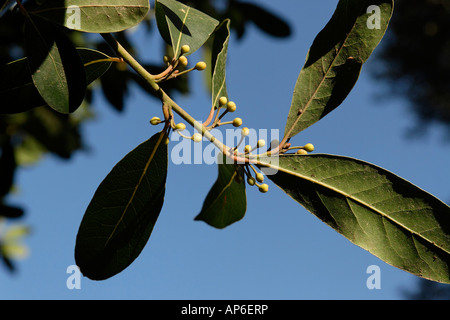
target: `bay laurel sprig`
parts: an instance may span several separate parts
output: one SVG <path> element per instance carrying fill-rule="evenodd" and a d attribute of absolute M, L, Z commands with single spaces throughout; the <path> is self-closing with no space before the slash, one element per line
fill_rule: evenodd
<path fill-rule="evenodd" d="M 194 137 L 190 137 L 195 141 L 199 141 L 198 136 L 199 135 L 215 145 L 222 153 L 237 163 L 259 163 L 257 159 L 234 152 L 236 150 L 224 144 L 211 133 L 206 126 L 195 119 L 172 99 L 159 85 L 156 76 L 152 74 L 141 65 L 116 39 L 114 36 L 108 33 L 101 34 L 104 39 L 124 62 L 125 62 L 139 75 L 143 78 L 148 85 L 151 92 L 162 101 L 163 109 L 171 113 L 172 111 L 179 115 L 183 120 L 195 129 L 199 133 Z M 207 66 L 205 62 L 201 61 L 195 65 L 194 69 L 200 71 L 205 70 Z M 237 127 L 242 125 L 242 118 L 235 118 L 233 121 L 233 125 Z M 235 107 L 232 102 L 230 105 L 230 110 L 236 111 Z M 267 187 L 263 186 L 261 191 L 264 191 Z"/>

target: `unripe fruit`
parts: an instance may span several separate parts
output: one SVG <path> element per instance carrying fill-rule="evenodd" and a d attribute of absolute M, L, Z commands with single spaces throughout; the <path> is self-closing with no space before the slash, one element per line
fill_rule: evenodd
<path fill-rule="evenodd" d="M 183 66 L 187 66 L 188 64 L 188 60 L 185 56 L 181 56 L 179 59 L 180 64 Z"/>
<path fill-rule="evenodd" d="M 150 121 L 150 122 L 152 125 L 156 125 L 160 123 L 161 123 L 161 119 L 158 117 L 153 117 Z"/>
<path fill-rule="evenodd" d="M 240 118 L 235 118 L 233 121 L 233 126 L 238 127 L 242 125 L 242 119 Z"/>
<path fill-rule="evenodd" d="M 168 56 L 164 56 L 163 61 L 164 59 L 164 63 L 167 63 L 165 64 L 169 63 L 170 60 Z"/>
<path fill-rule="evenodd" d="M 245 137 L 246 136 L 248 136 L 250 132 L 249 133 L 249 128 L 245 127 L 243 129 L 242 127 L 241 134 L 241 135 Z"/>
<path fill-rule="evenodd" d="M 227 104 L 227 110 L 228 112 L 232 112 L 236 111 L 236 107 L 237 108 L 235 103 L 233 101 L 229 101 Z"/>
<path fill-rule="evenodd" d="M 186 129 L 186 125 L 183 123 L 178 123 L 175 127 L 174 129 L 176 130 L 183 131 Z"/>
<path fill-rule="evenodd" d="M 263 184 L 259 186 L 259 191 L 263 193 L 264 193 L 268 192 L 269 186 L 267 184 Z"/>
<path fill-rule="evenodd" d="M 199 62 L 195 65 L 195 69 L 201 71 L 206 69 L 207 65 L 205 62 L 201 61 Z"/>
<path fill-rule="evenodd" d="M 193 141 L 196 142 L 201 142 L 202 140 L 202 135 L 198 133 L 195 133 L 192 137 Z"/>
<path fill-rule="evenodd" d="M 245 153 L 249 153 L 252 149 L 253 148 L 249 145 L 247 145 L 244 147 L 244 151 Z"/>
<path fill-rule="evenodd" d="M 265 140 L 261 139 L 259 140 L 258 140 L 257 144 L 257 148 L 260 148 L 265 146 Z"/>
<path fill-rule="evenodd" d="M 227 97 L 223 96 L 219 98 L 219 106 L 225 106 L 223 105 L 227 104 L 228 100 Z"/>
<path fill-rule="evenodd" d="M 250 186 L 256 185 L 255 184 L 256 182 L 254 178 L 252 177 L 248 177 L 247 182 Z"/>
<path fill-rule="evenodd" d="M 307 153 L 307 151 L 303 149 L 299 149 L 296 153 L 296 154 L 301 155 L 306 155 Z"/>
<path fill-rule="evenodd" d="M 263 182 L 264 180 L 264 175 L 261 173 L 257 173 L 256 176 L 256 180 L 259 182 Z"/>
<path fill-rule="evenodd" d="M 302 148 L 308 152 L 310 152 L 314 151 L 314 145 L 310 143 L 307 144 Z"/>
<path fill-rule="evenodd" d="M 171 140 L 167 137 L 165 140 L 165 144 L 168 145 L 170 141 Z"/>
<path fill-rule="evenodd" d="M 181 52 L 182 54 L 186 54 L 186 53 L 190 52 L 190 48 L 189 45 L 183 45 L 181 48 Z"/>

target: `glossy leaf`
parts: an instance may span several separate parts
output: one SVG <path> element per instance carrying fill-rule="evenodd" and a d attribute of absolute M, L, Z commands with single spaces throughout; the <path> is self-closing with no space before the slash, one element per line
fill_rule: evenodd
<path fill-rule="evenodd" d="M 61 113 L 70 113 L 77 109 L 83 101 L 86 90 L 86 77 L 83 64 L 75 48 L 62 32 L 46 21 L 35 16 L 29 15 L 26 21 L 25 28 L 25 44 L 27 59 L 33 82 L 43 100 L 53 109 Z"/>
<path fill-rule="evenodd" d="M 187 55 L 191 54 L 200 48 L 208 39 L 219 23 L 217 20 L 207 15 L 202 12 L 174 0 L 155 0 L 155 12 L 158 28 L 163 39 L 172 46 L 174 58 L 178 58 L 181 52 L 182 45 L 190 45 L 190 51 Z"/>
<path fill-rule="evenodd" d="M 316 122 L 340 105 L 350 92 L 358 79 L 362 66 L 367 60 L 384 35 L 393 12 L 393 0 L 340 0 L 332 18 L 322 31 L 318 34 L 310 49 L 304 66 L 301 71 L 295 86 L 292 102 L 285 129 L 285 136 L 292 137 Z M 377 18 L 372 12 L 367 13 L 369 7 L 375 5 L 380 9 L 379 29 L 373 28 L 371 22 Z"/>
<path fill-rule="evenodd" d="M 33 82 L 29 68 L 27 58 L 22 58 L 0 67 L 0 99 L 2 103 L 0 106 L 0 114 L 10 114 L 24 112 L 34 108 L 47 105 L 40 95 Z M 109 56 L 99 51 L 85 48 L 76 48 L 85 68 L 86 78 L 87 84 L 89 84 L 105 73 L 111 65 L 111 61 L 107 61 Z"/>
<path fill-rule="evenodd" d="M 450 283 L 450 207 L 438 199 L 407 181 L 384 169 L 363 161 L 339 156 L 318 154 L 305 156 L 280 156 L 276 165 L 269 165 L 265 159 L 261 159 L 261 163 L 278 171 L 277 174 L 267 176 L 286 193 L 323 221 L 347 238 L 353 243 L 367 250 L 387 263 L 421 277 L 439 282 Z"/>
<path fill-rule="evenodd" d="M 246 210 L 246 198 L 244 174 L 242 167 L 232 163 L 228 164 L 222 153 L 218 156 L 223 158 L 223 162 L 218 165 L 219 169 L 218 177 L 207 196 L 205 200 L 201 211 L 194 220 L 203 221 L 212 226 L 218 228 L 224 228 L 235 222 L 240 220 L 244 217 Z"/>
<path fill-rule="evenodd" d="M 138 24 L 144 19 L 148 12 L 150 7 L 148 0 L 73 0 L 69 1 L 61 0 L 55 0 L 51 1 L 46 1 L 40 6 L 31 12 L 44 18 L 52 22 L 63 26 L 69 29 L 94 33 L 108 33 L 121 31 L 132 27 Z"/>
<path fill-rule="evenodd" d="M 157 133 L 151 138 L 137 147 L 125 156 L 111 171 L 98 187 L 83 217 L 77 236 L 75 252 L 76 262 L 83 274 L 91 279 L 98 280 L 106 279 L 124 270 L 137 258 L 149 239 L 162 207 L 164 199 L 168 160 L 168 151 L 165 143 L 166 135 L 162 133 Z"/>
<path fill-rule="evenodd" d="M 227 55 L 230 33 L 230 20 L 225 20 L 217 29 L 214 34 L 214 38 L 212 47 L 211 60 L 212 63 L 211 70 L 213 70 L 212 77 L 212 104 L 215 108 L 219 108 L 219 99 L 223 96 L 228 97 L 226 85 L 226 67 Z"/>

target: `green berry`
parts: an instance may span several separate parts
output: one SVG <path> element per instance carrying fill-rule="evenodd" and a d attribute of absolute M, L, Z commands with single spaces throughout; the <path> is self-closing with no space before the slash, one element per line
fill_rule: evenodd
<path fill-rule="evenodd" d="M 163 59 L 166 64 L 167 64 L 171 61 L 170 60 L 168 56 L 164 56 L 164 58 Z"/>
<path fill-rule="evenodd" d="M 180 64 L 183 66 L 187 66 L 188 64 L 188 60 L 185 56 L 181 56 L 179 59 Z"/>
<path fill-rule="evenodd" d="M 236 103 L 232 101 L 229 101 L 227 104 L 227 110 L 228 112 L 232 112 L 236 111 Z"/>
<path fill-rule="evenodd" d="M 235 118 L 233 121 L 233 126 L 238 127 L 242 125 L 242 123 L 243 123 L 241 118 Z"/>
<path fill-rule="evenodd" d="M 227 97 L 223 96 L 219 98 L 219 106 L 223 106 L 227 104 L 228 100 Z"/>
<path fill-rule="evenodd" d="M 249 133 L 249 128 L 246 127 L 242 128 L 241 133 L 241 134 L 243 137 L 248 136 L 250 132 Z"/>
<path fill-rule="evenodd" d="M 256 176 L 256 180 L 259 182 L 263 182 L 264 180 L 264 175 L 261 173 L 257 173 Z"/>
<path fill-rule="evenodd" d="M 303 149 L 299 149 L 296 153 L 296 154 L 301 155 L 306 155 L 307 153 L 307 151 Z"/>
<path fill-rule="evenodd" d="M 202 135 L 198 133 L 195 133 L 192 137 L 193 141 L 196 142 L 201 142 L 202 140 Z"/>
<path fill-rule="evenodd" d="M 255 182 L 255 178 L 251 177 L 248 177 L 247 182 L 250 186 L 251 186 L 255 185 L 256 181 Z"/>
<path fill-rule="evenodd" d="M 257 144 L 257 148 L 260 148 L 265 146 L 265 140 L 261 139 L 259 140 L 258 140 Z"/>
<path fill-rule="evenodd" d="M 189 45 L 183 45 L 181 48 L 181 52 L 182 54 L 186 54 L 186 53 L 190 52 L 190 48 Z"/>
<path fill-rule="evenodd" d="M 160 123 L 161 123 L 161 119 L 158 117 L 153 117 L 150 121 L 150 122 L 152 125 L 156 125 Z"/>
<path fill-rule="evenodd" d="M 307 144 L 302 148 L 308 152 L 310 152 L 314 151 L 314 145 L 310 143 Z"/>
<path fill-rule="evenodd" d="M 186 129 L 186 125 L 183 123 L 179 123 L 175 126 L 174 130 L 184 131 Z"/>
<path fill-rule="evenodd" d="M 199 62 L 195 65 L 195 69 L 201 71 L 206 69 L 207 65 L 205 62 L 201 61 Z"/>
<path fill-rule="evenodd" d="M 259 191 L 263 193 L 264 193 L 268 192 L 269 186 L 267 184 L 263 184 L 259 186 Z"/>

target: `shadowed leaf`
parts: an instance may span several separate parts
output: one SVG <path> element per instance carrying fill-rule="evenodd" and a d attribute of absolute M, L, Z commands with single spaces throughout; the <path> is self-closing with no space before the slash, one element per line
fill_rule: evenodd
<path fill-rule="evenodd" d="M 47 105 L 40 95 L 33 82 L 29 68 L 27 58 L 22 58 L 0 67 L 0 99 L 2 103 L 0 107 L 0 114 L 10 114 L 24 112 L 34 108 Z M 83 48 L 76 48 L 85 68 L 86 78 L 87 84 L 89 84 L 105 73 L 111 65 L 111 61 L 105 61 L 110 57 L 99 51 Z"/>
<path fill-rule="evenodd" d="M 125 156 L 111 171 L 98 187 L 85 213 L 78 231 L 75 252 L 76 262 L 83 274 L 91 279 L 98 280 L 104 280 L 124 270 L 137 258 L 149 239 L 164 202 L 165 186 L 166 181 L 168 156 L 165 132 L 156 134 L 151 138 L 137 147 Z"/>
<path fill-rule="evenodd" d="M 61 113 L 70 113 L 76 110 L 80 105 L 84 98 L 86 90 L 86 77 L 83 64 L 75 48 L 67 37 L 51 24 L 40 18 L 29 15 L 26 21 L 25 28 L 25 45 L 28 65 L 34 84 L 42 98 L 51 108 Z"/>
<path fill-rule="evenodd" d="M 201 211 L 194 220 L 203 221 L 212 226 L 218 228 L 224 228 L 235 222 L 240 220 L 244 217 L 246 210 L 246 202 L 245 183 L 243 169 L 242 167 L 232 163 L 230 164 L 225 163 L 226 159 L 222 153 L 218 156 L 223 158 L 223 163 L 218 165 L 219 169 L 218 179 L 217 180 L 212 187 L 205 200 Z"/>

